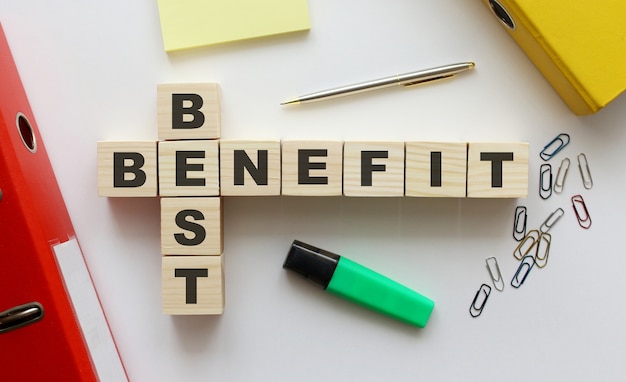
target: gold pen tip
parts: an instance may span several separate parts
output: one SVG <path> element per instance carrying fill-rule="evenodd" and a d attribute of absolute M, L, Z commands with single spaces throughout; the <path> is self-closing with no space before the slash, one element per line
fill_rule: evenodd
<path fill-rule="evenodd" d="M 300 102 L 299 100 L 295 99 L 293 100 L 291 100 L 280 103 L 280 105 L 284 105 L 299 104 Z"/>
<path fill-rule="evenodd" d="M 468 62 L 468 65 L 469 69 L 473 69 L 475 67 L 475 63 L 473 62 Z"/>

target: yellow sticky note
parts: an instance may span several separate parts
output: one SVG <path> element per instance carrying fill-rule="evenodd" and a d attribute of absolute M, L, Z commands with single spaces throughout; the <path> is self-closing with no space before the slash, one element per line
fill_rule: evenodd
<path fill-rule="evenodd" d="M 307 0 L 158 0 L 158 4 L 165 51 L 172 51 L 259 37 L 306 30 L 310 28 Z"/>

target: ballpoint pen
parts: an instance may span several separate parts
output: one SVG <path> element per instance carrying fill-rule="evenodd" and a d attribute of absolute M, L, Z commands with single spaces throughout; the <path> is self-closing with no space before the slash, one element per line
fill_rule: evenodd
<path fill-rule="evenodd" d="M 476 65 L 472 62 L 465 62 L 437 67 L 413 72 L 378 79 L 359 83 L 336 88 L 312 93 L 281 103 L 281 105 L 296 104 L 318 101 L 372 90 L 394 86 L 402 86 L 407 87 L 445 78 L 452 77 L 457 74 L 473 68 Z"/>

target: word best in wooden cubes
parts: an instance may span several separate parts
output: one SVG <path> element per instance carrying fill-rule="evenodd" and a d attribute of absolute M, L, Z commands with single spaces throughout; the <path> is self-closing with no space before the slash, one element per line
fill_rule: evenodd
<path fill-rule="evenodd" d="M 528 193 L 528 143 L 473 143 L 469 142 L 468 147 L 468 153 L 467 196 L 477 198 L 526 198 Z"/>
<path fill-rule="evenodd" d="M 217 315 L 223 313 L 225 300 L 224 287 L 223 255 L 217 256 L 162 256 L 162 310 L 164 314 L 177 315 Z"/>
<path fill-rule="evenodd" d="M 200 83 L 196 84 L 157 84 L 158 132 L 159 140 L 190 139 L 215 139 L 220 138 L 221 130 L 220 91 L 219 85 L 214 83 Z"/>
<path fill-rule="evenodd" d="M 424 197 L 466 197 L 467 146 L 466 142 L 405 142 L 406 151 L 405 196 Z"/>
<path fill-rule="evenodd" d="M 137 141 L 133 142 L 113 141 L 97 142 L 98 186 L 98 195 L 108 197 L 154 197 L 158 196 L 157 173 L 157 141 Z"/>
<path fill-rule="evenodd" d="M 342 195 L 343 175 L 342 161 L 343 155 L 343 142 L 339 141 L 282 141 L 282 195 L 309 196 L 333 196 Z"/>
<path fill-rule="evenodd" d="M 371 197 L 386 196 L 398 197 L 404 195 L 404 142 L 365 142 L 345 141 L 344 146 L 344 196 L 367 196 Z"/>
<path fill-rule="evenodd" d="M 221 196 L 275 196 L 281 194 L 281 142 L 277 140 L 254 141 L 250 140 L 220 140 L 220 178 Z"/>
<path fill-rule="evenodd" d="M 158 160 L 159 170 L 159 195 L 164 196 L 220 196 L 219 179 L 219 140 L 178 140 L 176 141 L 160 141 L 158 147 L 159 156 Z"/>

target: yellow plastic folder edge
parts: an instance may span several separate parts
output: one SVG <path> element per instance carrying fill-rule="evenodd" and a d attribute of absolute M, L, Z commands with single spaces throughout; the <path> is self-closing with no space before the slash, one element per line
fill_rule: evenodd
<path fill-rule="evenodd" d="M 503 23 L 507 31 L 549 82 L 573 112 L 578 115 L 585 115 L 597 112 L 623 93 L 626 88 L 626 26 L 624 20 L 626 16 L 626 0 L 605 0 L 600 3 L 589 0 L 581 0 L 574 2 L 567 0 L 540 1 L 536 0 L 482 0 Z"/>
<path fill-rule="evenodd" d="M 299 31 L 305 31 L 310 29 L 308 6 L 306 0 L 158 0 L 159 13 L 165 52 L 168 52 L 241 40 Z"/>

